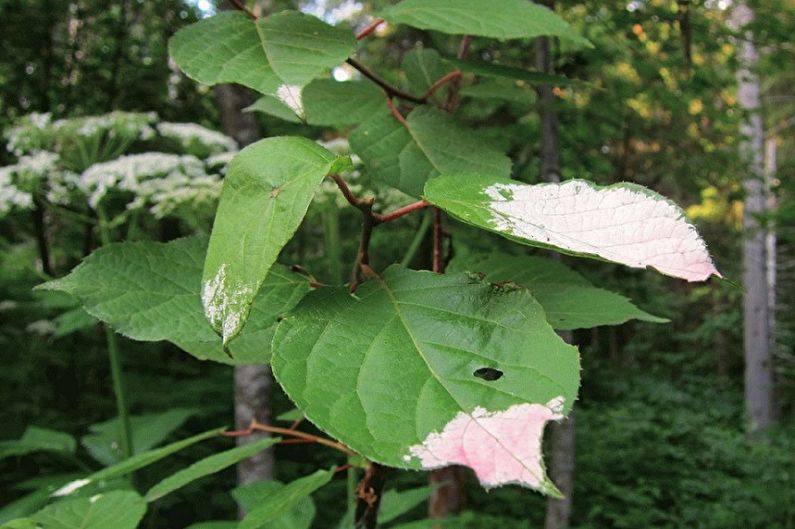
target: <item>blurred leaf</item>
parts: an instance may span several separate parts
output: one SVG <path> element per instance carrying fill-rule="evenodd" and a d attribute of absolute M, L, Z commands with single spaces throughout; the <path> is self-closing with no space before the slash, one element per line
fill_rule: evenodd
<path fill-rule="evenodd" d="M 301 499 L 288 510 L 277 517 L 267 522 L 258 529 L 309 529 L 315 516 L 315 506 L 311 496 L 307 495 Z M 283 483 L 276 481 L 260 481 L 235 488 L 231 493 L 242 510 L 246 512 L 250 512 L 257 508 L 270 497 L 285 487 Z"/>
<path fill-rule="evenodd" d="M 255 442 L 246 444 L 226 451 L 215 454 L 196 462 L 164 479 L 148 491 L 145 497 L 147 502 L 151 502 L 175 491 L 196 480 L 218 472 L 233 465 L 242 460 L 248 458 L 280 441 L 279 437 L 268 437 Z"/>
<path fill-rule="evenodd" d="M 301 501 L 329 482 L 333 476 L 334 469 L 329 470 L 319 470 L 312 474 L 288 483 L 261 500 L 259 504 L 246 515 L 239 525 L 239 529 L 259 529 L 266 523 L 279 519 L 283 514 L 288 512 Z"/>
<path fill-rule="evenodd" d="M 69 454 L 74 454 L 76 447 L 76 440 L 69 434 L 35 426 L 28 426 L 20 439 L 16 440 L 8 440 L 0 442 L 0 460 L 9 457 L 28 455 L 32 453 L 41 452 L 49 452 Z"/>
<path fill-rule="evenodd" d="M 83 497 L 58 501 L 36 513 L 31 517 L 44 529 L 135 529 L 143 517 L 146 511 L 146 504 L 141 496 L 134 492 L 126 491 L 113 491 L 89 497 Z"/>

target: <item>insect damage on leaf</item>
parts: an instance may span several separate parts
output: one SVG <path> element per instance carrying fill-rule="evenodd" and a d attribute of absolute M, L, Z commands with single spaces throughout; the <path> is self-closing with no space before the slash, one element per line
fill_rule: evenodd
<path fill-rule="evenodd" d="M 215 328 L 221 332 L 224 344 L 229 341 L 240 329 L 242 320 L 248 309 L 244 301 L 251 293 L 251 289 L 243 286 L 232 288 L 226 284 L 226 265 L 222 263 L 213 279 L 203 283 L 202 294 L 202 300 L 207 318 Z"/>
<path fill-rule="evenodd" d="M 573 180 L 558 184 L 527 185 L 507 183 L 495 183 L 482 191 L 490 200 L 488 208 L 493 214 L 491 220 L 493 229 L 513 236 L 575 252 L 593 255 L 611 261 L 638 268 L 652 267 L 664 274 L 692 281 L 706 280 L 710 275 L 720 276 L 710 257 L 705 244 L 693 225 L 686 220 L 681 209 L 666 199 L 644 188 L 627 184 L 598 188 L 584 181 Z"/>
<path fill-rule="evenodd" d="M 460 412 L 439 432 L 433 432 L 420 444 L 409 447 L 409 454 L 403 457 L 407 462 L 414 458 L 419 458 L 423 469 L 429 470 L 455 464 L 465 465 L 473 469 L 482 485 L 487 488 L 510 484 L 524 485 L 554 496 L 561 494 L 546 476 L 542 456 L 541 445 L 544 428 L 547 422 L 562 419 L 564 397 L 558 397 L 545 404 L 516 404 L 503 411 L 490 412 L 479 406 L 469 413 Z"/>

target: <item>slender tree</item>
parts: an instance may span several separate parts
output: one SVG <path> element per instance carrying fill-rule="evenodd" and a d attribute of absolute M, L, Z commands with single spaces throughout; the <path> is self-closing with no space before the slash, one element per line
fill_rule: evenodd
<path fill-rule="evenodd" d="M 760 82 L 756 69 L 758 64 L 758 51 L 754 42 L 754 33 L 748 28 L 756 16 L 753 10 L 746 2 L 737 2 L 732 10 L 731 23 L 739 32 L 738 45 L 738 103 L 746 114 L 740 126 L 741 141 L 740 146 L 741 154 L 747 165 L 747 172 L 743 182 L 745 197 L 743 224 L 745 235 L 743 245 L 744 325 L 745 389 L 745 403 L 749 432 L 766 429 L 773 421 L 773 374 L 770 341 L 770 306 L 768 298 L 766 237 L 759 218 L 767 209 L 764 176 L 764 135 L 761 111 Z"/>
<path fill-rule="evenodd" d="M 568 419 L 558 423 L 551 423 L 549 427 L 551 452 L 550 463 L 550 477 L 564 495 L 563 499 L 548 498 L 547 509 L 545 521 L 545 529 L 562 529 L 568 527 L 571 518 L 575 451 L 575 436 L 574 417 L 571 413 Z M 541 173 L 542 180 L 555 183 L 561 181 L 559 134 L 559 126 L 552 86 L 545 84 L 537 86 L 538 103 L 541 133 L 540 151 L 542 168 Z M 535 40 L 535 63 L 538 71 L 550 74 L 554 73 L 551 49 L 552 40 L 548 37 L 540 37 Z M 571 344 L 573 338 L 572 331 L 558 332 L 564 340 Z M 537 2 L 554 10 L 554 0 L 546 0 Z M 559 254 L 554 254 L 553 258 L 560 260 Z"/>

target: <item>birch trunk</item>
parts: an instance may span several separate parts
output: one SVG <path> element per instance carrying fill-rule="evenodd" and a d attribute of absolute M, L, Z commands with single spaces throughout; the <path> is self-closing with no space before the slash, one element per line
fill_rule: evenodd
<path fill-rule="evenodd" d="M 745 28 L 754 20 L 755 13 L 745 2 L 738 2 L 734 7 L 730 21 L 742 36 L 737 40 L 739 67 L 737 74 L 739 104 L 746 114 L 740 128 L 741 139 L 740 152 L 748 168 L 743 183 L 745 194 L 743 221 L 745 238 L 743 244 L 744 326 L 744 353 L 745 365 L 744 386 L 746 414 L 750 433 L 768 428 L 773 423 L 773 376 L 770 337 L 771 320 L 768 290 L 766 235 L 758 217 L 766 211 L 766 201 L 763 165 L 764 161 L 763 128 L 761 112 L 760 83 L 756 70 L 758 63 L 758 54 L 752 31 Z"/>

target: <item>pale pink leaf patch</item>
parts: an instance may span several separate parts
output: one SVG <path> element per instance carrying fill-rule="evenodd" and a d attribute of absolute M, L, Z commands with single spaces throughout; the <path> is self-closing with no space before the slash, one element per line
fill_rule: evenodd
<path fill-rule="evenodd" d="M 514 405 L 503 411 L 491 412 L 479 406 L 469 413 L 460 412 L 439 432 L 433 432 L 420 444 L 410 446 L 406 461 L 418 458 L 423 469 L 429 470 L 450 465 L 464 465 L 472 468 L 483 486 L 489 488 L 510 484 L 523 485 L 554 496 L 560 496 L 560 492 L 546 476 L 541 447 L 543 431 L 547 422 L 563 419 L 563 397 L 557 397 L 546 404 L 528 403 Z"/>
<path fill-rule="evenodd" d="M 672 202 L 649 190 L 632 184 L 622 184 L 601 188 L 581 180 L 571 180 L 558 184 L 529 185 L 508 183 L 494 184 L 484 189 L 485 195 L 491 199 L 487 207 L 492 213 L 492 228 L 502 233 L 576 253 L 587 254 L 632 267 L 642 268 L 651 267 L 664 274 L 692 281 L 702 281 L 713 275 L 720 276 L 709 255 L 705 243 L 692 224 L 687 221 L 682 210 Z"/>

